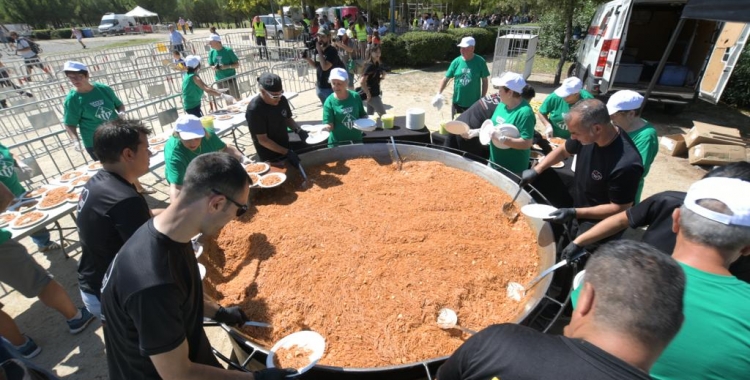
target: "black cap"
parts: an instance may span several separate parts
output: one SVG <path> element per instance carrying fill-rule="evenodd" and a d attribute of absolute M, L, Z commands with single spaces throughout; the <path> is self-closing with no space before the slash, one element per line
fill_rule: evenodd
<path fill-rule="evenodd" d="M 272 73 L 262 73 L 258 80 L 259 85 L 265 90 L 271 92 L 279 92 L 283 90 L 281 78 L 277 75 Z"/>
<path fill-rule="evenodd" d="M 317 35 L 330 36 L 330 30 L 326 27 L 320 27 L 317 33 Z"/>

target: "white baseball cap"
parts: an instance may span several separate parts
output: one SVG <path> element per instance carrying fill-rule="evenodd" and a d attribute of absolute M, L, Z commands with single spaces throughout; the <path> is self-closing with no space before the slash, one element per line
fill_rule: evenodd
<path fill-rule="evenodd" d="M 187 114 L 179 117 L 176 122 L 175 127 L 175 132 L 179 134 L 180 138 L 184 140 L 188 140 L 205 137 L 205 130 L 199 118 L 193 115 Z"/>
<path fill-rule="evenodd" d="M 564 98 L 571 95 L 576 94 L 580 92 L 582 88 L 582 83 L 580 79 L 576 77 L 570 77 L 563 80 L 561 86 L 554 90 L 554 94 L 562 98 Z"/>
<path fill-rule="evenodd" d="M 219 35 L 215 34 L 211 34 L 207 39 L 208 42 L 213 42 L 211 41 L 217 42 L 221 42 L 221 38 Z"/>
<path fill-rule="evenodd" d="M 643 102 L 644 98 L 643 96 L 636 92 L 631 90 L 622 90 L 613 94 L 609 99 L 607 103 L 607 108 L 610 115 L 612 115 L 620 111 L 636 110 L 640 108 Z"/>
<path fill-rule="evenodd" d="M 750 227 L 750 198 L 746 195 L 750 194 L 750 182 L 745 181 L 733 178 L 712 177 L 700 180 L 691 185 L 684 201 L 686 208 L 706 218 L 726 225 L 737 226 Z M 733 215 L 729 215 L 710 210 L 698 204 L 698 200 L 715 200 L 724 203 Z"/>
<path fill-rule="evenodd" d="M 191 68 L 195 68 L 199 65 L 201 61 L 201 57 L 196 55 L 188 55 L 184 60 L 186 67 Z"/>
<path fill-rule="evenodd" d="M 344 28 L 339 28 L 337 32 L 337 36 L 342 36 L 346 34 L 347 32 L 348 31 Z"/>
<path fill-rule="evenodd" d="M 461 42 L 456 46 L 460 47 L 471 47 L 475 46 L 475 40 L 474 38 L 469 36 L 470 37 L 466 37 L 462 38 Z"/>
<path fill-rule="evenodd" d="M 329 82 L 333 80 L 349 81 L 348 80 L 348 74 L 346 70 L 342 68 L 332 68 L 329 77 Z"/>
<path fill-rule="evenodd" d="M 80 62 L 74 61 L 66 61 L 63 67 L 63 71 L 72 71 L 77 72 L 84 71 L 89 72 L 88 67 L 84 64 Z"/>
<path fill-rule="evenodd" d="M 521 94 L 526 85 L 524 78 L 519 74 L 512 72 L 505 72 L 502 76 L 493 78 L 491 80 L 492 85 L 495 87 L 506 87 L 517 93 Z"/>

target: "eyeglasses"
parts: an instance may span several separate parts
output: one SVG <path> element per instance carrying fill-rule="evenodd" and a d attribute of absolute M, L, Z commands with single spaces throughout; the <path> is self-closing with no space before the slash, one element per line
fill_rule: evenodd
<path fill-rule="evenodd" d="M 263 92 L 272 99 L 279 99 L 284 95 L 283 92 L 277 95 L 272 94 L 266 90 L 264 89 L 262 89 Z"/>
<path fill-rule="evenodd" d="M 238 207 L 238 209 L 236 213 L 236 217 L 240 217 L 241 216 L 247 212 L 249 208 L 247 204 L 241 204 L 238 202 L 234 200 L 225 194 L 215 189 L 211 189 L 212 192 L 218 195 L 222 195 L 223 196 L 229 201 Z"/>

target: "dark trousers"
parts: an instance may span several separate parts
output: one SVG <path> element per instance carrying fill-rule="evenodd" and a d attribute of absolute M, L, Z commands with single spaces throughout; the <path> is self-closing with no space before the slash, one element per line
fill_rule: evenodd
<path fill-rule="evenodd" d="M 93 160 L 95 161 L 99 161 L 98 156 L 95 154 L 94 149 L 93 147 L 85 147 L 86 150 L 92 159 Z"/>
<path fill-rule="evenodd" d="M 199 118 L 203 116 L 203 115 L 200 104 L 199 106 L 189 109 L 185 109 L 185 112 L 188 114 L 193 115 Z"/>
<path fill-rule="evenodd" d="M 263 59 L 264 52 L 266 58 L 269 58 L 268 52 L 266 48 L 265 47 L 267 46 L 265 37 L 262 37 L 256 36 L 255 40 L 257 46 L 263 46 L 263 48 L 259 48 L 259 50 L 260 58 Z"/>
<path fill-rule="evenodd" d="M 470 107 L 463 107 L 452 103 L 451 118 L 454 119 L 456 114 L 459 114 L 464 112 Z"/>

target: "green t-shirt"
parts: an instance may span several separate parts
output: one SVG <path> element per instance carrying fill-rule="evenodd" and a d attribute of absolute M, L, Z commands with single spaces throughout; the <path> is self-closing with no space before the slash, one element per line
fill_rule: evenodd
<path fill-rule="evenodd" d="M 4 145 L 0 144 L 0 182 L 8 188 L 14 196 L 18 197 L 19 196 L 26 192 L 26 191 L 19 181 L 15 169 L 14 160 L 12 155 Z M 12 234 L 8 230 L 4 229 L 0 229 L 0 244 L 4 243 L 11 238 Z"/>
<path fill-rule="evenodd" d="M 192 160 L 201 154 L 213 152 L 222 151 L 226 148 L 226 144 L 212 131 L 202 138 L 200 147 L 194 151 L 190 150 L 183 145 L 179 137 L 174 136 L 170 137 L 166 143 L 164 151 L 165 163 L 165 176 L 168 183 L 178 185 L 182 185 L 186 170 Z"/>
<path fill-rule="evenodd" d="M 521 104 L 514 109 L 509 111 L 504 104 L 500 103 L 495 110 L 492 116 L 493 125 L 504 124 L 509 124 L 514 125 L 519 131 L 521 139 L 528 140 L 532 140 L 534 135 L 535 119 L 533 109 L 526 101 L 522 101 Z M 498 149 L 491 142 L 490 147 L 490 160 L 495 163 L 515 173 L 520 173 L 529 167 L 530 149 L 519 150 L 511 148 L 507 149 Z"/>
<path fill-rule="evenodd" d="M 490 74 L 485 59 L 476 53 L 470 61 L 465 61 L 461 55 L 453 60 L 445 75 L 446 78 L 454 78 L 454 89 L 452 102 L 457 105 L 463 107 L 468 108 L 481 98 L 482 94 L 482 78 L 487 78 Z"/>
<path fill-rule="evenodd" d="M 236 63 L 238 62 L 238 58 L 231 48 L 223 46 L 221 50 L 210 49 L 208 60 L 209 66 L 215 66 L 217 63 L 222 66 Z M 227 69 L 215 70 L 215 80 L 219 80 L 233 76 L 237 73 L 232 67 Z"/>
<path fill-rule="evenodd" d="M 65 125 L 79 128 L 81 137 L 84 147 L 90 148 L 93 147 L 93 136 L 96 129 L 103 123 L 118 118 L 117 109 L 123 105 L 122 101 L 117 97 L 112 89 L 104 84 L 94 82 L 92 90 L 86 93 L 79 93 L 75 90 L 71 90 L 64 101 L 64 115 L 63 120 Z"/>
<path fill-rule="evenodd" d="M 195 73 L 190 74 L 186 74 L 183 79 L 182 90 L 182 97 L 184 109 L 187 110 L 195 108 L 201 105 L 201 100 L 205 91 L 199 87 L 194 81 Z"/>
<path fill-rule="evenodd" d="M 346 100 L 341 101 L 333 94 L 326 99 L 323 109 L 323 124 L 333 124 L 333 129 L 328 138 L 328 147 L 334 147 L 336 143 L 345 141 L 362 142 L 362 132 L 351 126 L 354 120 L 367 116 L 363 106 L 363 102 L 358 94 L 352 90 L 348 90 L 349 95 Z"/>
<path fill-rule="evenodd" d="M 570 133 L 563 119 L 563 114 L 568 113 L 570 109 L 570 105 L 562 98 L 557 95 L 554 92 L 547 96 L 539 109 L 539 113 L 546 116 L 549 120 L 553 128 L 553 136 L 568 139 L 570 138 Z M 595 97 L 583 88 L 580 92 L 580 99 L 592 99 Z"/>
<path fill-rule="evenodd" d="M 650 123 L 646 122 L 646 125 L 635 131 L 627 133 L 633 141 L 642 158 L 642 162 L 644 170 L 643 175 L 640 181 L 634 204 L 639 203 L 644 185 L 645 179 L 654 160 L 658 152 L 658 138 L 656 130 Z"/>
<path fill-rule="evenodd" d="M 650 374 L 656 380 L 692 380 L 747 379 L 750 372 L 750 284 L 731 276 L 724 276 L 707 273 L 680 263 L 686 275 L 687 283 L 684 298 L 684 322 L 678 334 L 667 347 L 651 369 Z"/>

